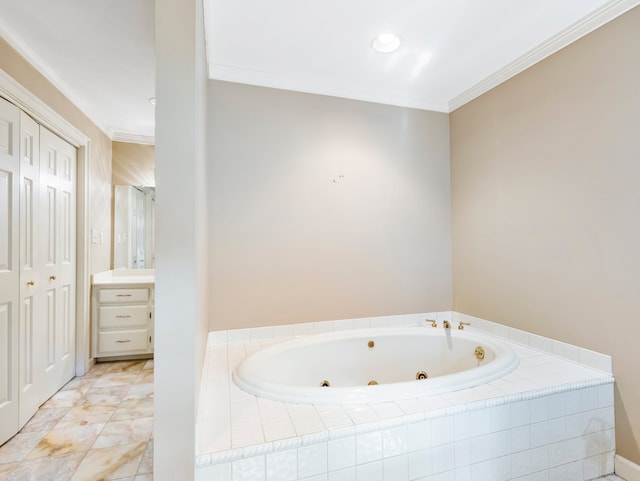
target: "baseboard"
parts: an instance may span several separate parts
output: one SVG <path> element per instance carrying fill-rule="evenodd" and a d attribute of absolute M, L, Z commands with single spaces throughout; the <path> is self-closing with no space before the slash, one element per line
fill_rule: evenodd
<path fill-rule="evenodd" d="M 621 456 L 616 454 L 614 462 L 615 468 L 615 474 L 620 477 L 627 481 L 640 481 L 640 466 L 628 460 Z"/>

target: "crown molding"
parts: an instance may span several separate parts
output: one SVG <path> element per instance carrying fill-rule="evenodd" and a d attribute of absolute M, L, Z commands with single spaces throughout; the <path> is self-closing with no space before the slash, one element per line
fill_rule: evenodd
<path fill-rule="evenodd" d="M 0 20 L 0 36 L 22 57 L 40 73 L 44 77 L 78 109 L 97 127 L 109 137 L 111 138 L 111 131 L 90 115 L 82 102 L 74 95 L 72 90 L 63 82 L 57 76 L 54 71 L 49 68 L 45 62 L 40 59 L 33 51 L 19 41 L 11 29 Z"/>
<path fill-rule="evenodd" d="M 155 145 L 155 136 L 135 134 L 128 133 L 122 132 L 114 132 L 112 136 L 112 141 L 117 142 L 133 143 L 147 145 Z"/>
<path fill-rule="evenodd" d="M 471 101 L 495 87 L 520 73 L 549 56 L 640 4 L 640 0 L 612 0 L 595 11 L 569 27 L 534 49 L 530 51 L 454 98 L 449 103 L 448 112 L 451 112 Z"/>

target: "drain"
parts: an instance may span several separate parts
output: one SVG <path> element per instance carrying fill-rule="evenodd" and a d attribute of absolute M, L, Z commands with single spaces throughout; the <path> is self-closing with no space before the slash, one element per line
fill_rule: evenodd
<path fill-rule="evenodd" d="M 428 376 L 427 372 L 423 371 L 418 371 L 416 374 L 416 380 L 424 380 L 428 378 Z"/>
<path fill-rule="evenodd" d="M 330 387 L 330 382 L 328 380 L 324 380 L 320 383 L 320 387 Z"/>
<path fill-rule="evenodd" d="M 375 342 L 372 340 L 371 339 L 368 343 L 368 347 L 371 349 L 375 346 Z"/>
<path fill-rule="evenodd" d="M 378 382 L 374 380 L 373 380 L 369 382 L 368 385 L 378 385 Z"/>

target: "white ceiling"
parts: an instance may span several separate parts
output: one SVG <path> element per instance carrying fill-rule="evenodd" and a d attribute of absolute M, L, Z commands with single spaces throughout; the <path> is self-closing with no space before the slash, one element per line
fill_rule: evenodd
<path fill-rule="evenodd" d="M 209 72 L 210 78 L 446 112 L 453 110 L 636 5 L 640 0 L 420 0 L 321 0 L 204 0 Z M 154 108 L 147 100 L 154 95 L 154 0 L 0 0 L 0 34 L 33 64 L 114 140 L 154 141 Z M 403 40 L 399 51 L 382 55 L 369 48 L 374 36 L 387 32 L 397 33 Z"/>

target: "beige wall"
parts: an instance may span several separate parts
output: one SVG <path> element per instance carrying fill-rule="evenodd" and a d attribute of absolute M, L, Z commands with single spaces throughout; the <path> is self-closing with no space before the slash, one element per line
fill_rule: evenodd
<path fill-rule="evenodd" d="M 631 11 L 451 114 L 451 148 L 453 259 L 453 309 L 612 355 L 616 380 L 616 422 L 618 454 L 640 463 L 640 385 L 638 381 L 640 324 L 640 82 L 640 7 Z"/>
<path fill-rule="evenodd" d="M 124 185 L 155 186 L 155 146 L 123 142 L 113 142 L 112 150 L 112 181 L 113 185 Z"/>
<path fill-rule="evenodd" d="M 90 138 L 91 146 L 89 165 L 89 190 L 90 194 L 89 209 L 90 229 L 95 230 L 102 233 L 103 243 L 92 244 L 90 250 L 90 272 L 93 273 L 108 269 L 110 265 L 111 249 L 111 166 L 112 144 L 111 140 L 61 93 L 8 44 L 0 37 L 0 67 L 7 73 L 59 114 Z"/>
<path fill-rule="evenodd" d="M 210 245 L 210 329 L 220 329 L 443 310 L 451 306 L 448 116 L 443 114 L 223 82 L 209 82 L 208 125 L 208 174 Z"/>

